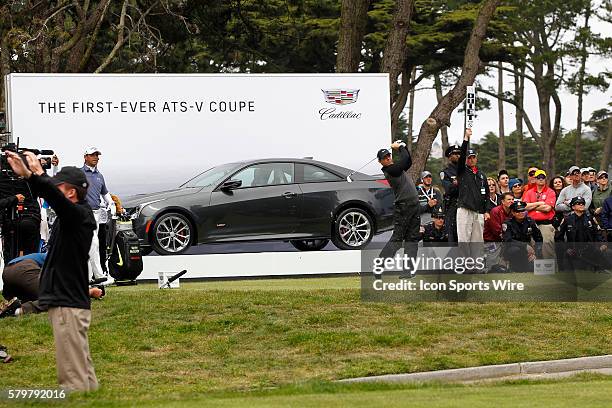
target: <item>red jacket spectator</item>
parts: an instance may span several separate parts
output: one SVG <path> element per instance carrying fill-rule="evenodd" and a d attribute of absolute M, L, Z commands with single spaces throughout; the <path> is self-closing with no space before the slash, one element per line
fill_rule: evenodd
<path fill-rule="evenodd" d="M 490 213 L 490 217 L 484 224 L 483 237 L 485 242 L 502 242 L 502 224 L 509 219 L 513 217 L 509 208 L 513 201 L 513 197 L 512 193 L 503 193 L 501 200 L 501 204 L 493 208 Z"/>
<path fill-rule="evenodd" d="M 543 202 L 551 207 L 551 211 L 545 212 L 539 211 L 535 209 L 528 211 L 528 216 L 536 222 L 551 220 L 554 218 L 555 214 L 556 195 L 554 191 L 544 184 L 542 191 L 538 193 L 538 188 L 532 188 L 526 191 L 521 200 L 527 203 Z"/>

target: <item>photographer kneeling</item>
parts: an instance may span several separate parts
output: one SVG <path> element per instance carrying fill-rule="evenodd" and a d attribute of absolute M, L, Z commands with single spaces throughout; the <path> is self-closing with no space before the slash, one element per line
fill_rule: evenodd
<path fill-rule="evenodd" d="M 2 295 L 7 300 L 0 305 L 0 318 L 26 315 L 46 312 L 46 308 L 40 306 L 38 299 L 39 297 L 39 288 L 40 272 L 48 253 L 34 253 L 11 260 L 5 267 L 2 273 L 3 288 Z M 105 290 L 104 286 L 94 284 L 89 287 L 89 298 L 102 299 L 105 294 Z"/>
<path fill-rule="evenodd" d="M 91 319 L 90 302 L 88 294 L 88 254 L 96 224 L 92 211 L 85 201 L 88 184 L 83 172 L 75 167 L 65 167 L 51 179 L 46 175 L 35 155 L 29 151 L 24 153 L 29 169 L 18 153 L 5 152 L 13 171 L 26 179 L 33 192 L 46 200 L 55 211 L 57 218 L 53 225 L 47 258 L 41 270 L 39 286 L 39 305 L 47 308 L 55 339 L 57 372 L 60 386 L 69 390 L 89 391 L 97 389 L 98 385 L 90 355 L 87 334 Z"/>

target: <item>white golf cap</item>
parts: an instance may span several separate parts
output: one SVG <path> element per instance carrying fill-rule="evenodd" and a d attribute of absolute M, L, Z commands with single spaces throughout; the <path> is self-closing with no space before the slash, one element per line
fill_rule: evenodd
<path fill-rule="evenodd" d="M 100 156 L 101 154 L 100 150 L 96 147 L 92 147 L 94 146 L 90 147 L 85 150 L 85 154 L 88 155 L 96 153 L 98 153 Z"/>

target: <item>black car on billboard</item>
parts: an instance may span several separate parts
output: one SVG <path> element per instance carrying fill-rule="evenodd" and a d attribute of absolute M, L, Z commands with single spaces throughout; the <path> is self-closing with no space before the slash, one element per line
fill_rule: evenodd
<path fill-rule="evenodd" d="M 374 235 L 392 228 L 393 193 L 386 180 L 360 173 L 335 165 L 308 159 L 267 159 L 238 162 L 220 165 L 207 170 L 173 190 L 131 197 L 124 202 L 124 206 L 131 215 L 133 226 L 145 254 L 153 250 L 161 255 L 180 254 L 196 244 L 264 240 L 278 240 L 289 241 L 299 250 L 317 250 L 325 247 L 330 239 L 339 249 L 362 249 L 369 243 Z"/>

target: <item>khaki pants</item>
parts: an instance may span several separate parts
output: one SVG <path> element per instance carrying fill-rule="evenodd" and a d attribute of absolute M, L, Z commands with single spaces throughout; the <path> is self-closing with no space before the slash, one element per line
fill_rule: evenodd
<path fill-rule="evenodd" d="M 52 325 L 56 349 L 56 358 L 58 381 L 61 388 L 76 391 L 92 391 L 98 389 L 98 384 L 90 354 L 87 334 L 91 319 L 91 310 L 63 307 L 51 307 L 48 311 L 49 319 Z"/>
<path fill-rule="evenodd" d="M 538 229 L 539 229 L 541 233 L 543 238 L 542 255 L 543 259 L 553 259 L 556 257 L 555 250 L 555 228 L 550 224 L 548 225 L 538 225 Z"/>
<path fill-rule="evenodd" d="M 480 258 L 484 256 L 484 240 L 483 235 L 484 219 L 484 215 L 474 211 L 463 208 L 457 208 L 457 233 L 460 251 L 463 257 Z"/>
<path fill-rule="evenodd" d="M 469 210 L 465 208 L 457 208 L 457 233 L 459 242 L 483 242 L 484 215 L 474 211 Z"/>

